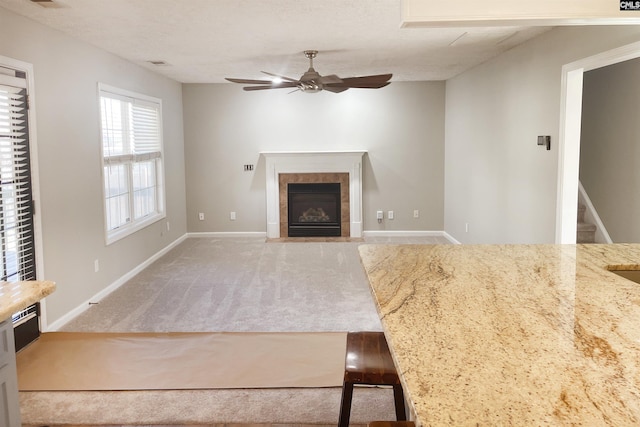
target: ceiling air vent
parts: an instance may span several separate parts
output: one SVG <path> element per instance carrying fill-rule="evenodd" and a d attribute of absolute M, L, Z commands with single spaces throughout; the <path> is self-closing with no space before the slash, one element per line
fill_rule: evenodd
<path fill-rule="evenodd" d="M 164 61 L 160 60 L 151 60 L 147 62 L 153 65 L 160 66 L 164 66 L 168 65 L 168 63 Z"/>

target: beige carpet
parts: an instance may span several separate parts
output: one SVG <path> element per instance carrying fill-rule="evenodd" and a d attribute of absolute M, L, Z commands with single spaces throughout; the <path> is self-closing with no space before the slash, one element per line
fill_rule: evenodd
<path fill-rule="evenodd" d="M 19 353 L 17 357 L 19 390 L 24 391 L 97 391 L 120 390 L 175 390 L 320 387 L 341 387 L 344 370 L 346 333 L 319 333 L 45 333 L 37 341 Z"/>
<path fill-rule="evenodd" d="M 266 243 L 262 237 L 200 237 L 188 239 L 64 327 L 65 332 L 264 332 L 337 332 L 353 330 L 381 330 L 381 325 L 357 251 L 358 242 L 316 243 Z M 208 389 L 192 390 L 88 391 L 52 391 L 20 392 L 20 404 L 23 423 L 40 426 L 65 424 L 86 425 L 247 424 L 306 424 L 337 425 L 342 387 L 315 388 Z M 395 415 L 392 390 L 367 387 L 355 389 L 352 410 L 352 425 L 364 425 L 373 420 L 393 420 Z M 367 243 L 445 244 L 447 239 L 439 237 L 365 237 Z"/>

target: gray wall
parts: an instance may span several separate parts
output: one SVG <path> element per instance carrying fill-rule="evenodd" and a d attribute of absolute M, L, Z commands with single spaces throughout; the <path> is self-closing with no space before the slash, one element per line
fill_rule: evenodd
<path fill-rule="evenodd" d="M 105 288 L 181 236 L 186 232 L 184 184 L 184 160 L 181 85 L 173 81 L 147 71 L 138 66 L 0 8 L 0 55 L 33 64 L 35 80 L 36 135 L 38 147 L 40 198 L 39 209 L 41 216 L 44 252 L 44 279 L 57 281 L 58 290 L 48 298 L 46 306 L 48 321 L 53 322 Z M 167 218 L 109 246 L 105 245 L 104 235 L 97 85 L 98 81 L 163 99 L 165 166 L 167 194 Z M 94 273 L 94 259 L 99 259 L 100 272 Z M 170 221 L 171 231 L 166 232 L 166 221 Z"/>
<path fill-rule="evenodd" d="M 444 82 L 392 83 L 380 90 L 351 90 L 338 94 L 323 92 L 314 94 L 294 93 L 284 90 L 245 93 L 239 84 L 183 84 L 188 228 L 189 232 L 266 232 L 264 159 L 258 155 L 262 151 L 312 151 L 367 150 L 363 168 L 363 194 L 364 230 L 443 230 Z M 375 210 L 395 210 L 395 219 L 378 224 L 375 218 Z M 253 172 L 243 172 L 243 164 L 257 165 Z M 230 211 L 237 211 L 237 220 L 229 221 Z M 413 218 L 414 209 L 421 211 L 418 219 Z M 205 221 L 197 220 L 200 212 L 205 213 Z"/>
<path fill-rule="evenodd" d="M 555 239 L 555 221 L 558 165 L 558 145 L 561 87 L 561 71 L 564 64 L 640 40 L 640 26 L 597 27 L 560 27 L 543 34 L 446 82 L 445 164 L 445 230 L 463 243 L 553 243 Z M 537 135 L 551 135 L 552 142 L 551 152 L 535 144 Z M 467 233 L 464 224 L 469 224 Z"/>
<path fill-rule="evenodd" d="M 587 72 L 584 76 L 583 95 L 583 109 L 580 152 L 580 179 L 585 189 L 611 237 L 614 242 L 640 242 L 640 85 L 637 80 L 640 75 L 640 60 L 636 59 Z"/>

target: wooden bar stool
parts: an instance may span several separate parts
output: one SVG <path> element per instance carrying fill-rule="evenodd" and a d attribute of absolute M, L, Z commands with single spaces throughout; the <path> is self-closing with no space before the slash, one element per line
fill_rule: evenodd
<path fill-rule="evenodd" d="M 348 427 L 349 423 L 353 389 L 355 384 L 370 385 L 384 385 L 393 387 L 395 404 L 396 417 L 397 421 L 406 421 L 406 414 L 403 390 L 383 332 L 349 332 L 347 335 L 346 360 L 339 420 L 339 427 Z"/>

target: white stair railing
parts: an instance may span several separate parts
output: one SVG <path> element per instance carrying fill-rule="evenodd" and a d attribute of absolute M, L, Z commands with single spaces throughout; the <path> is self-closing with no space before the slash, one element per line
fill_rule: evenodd
<path fill-rule="evenodd" d="M 613 242 L 608 233 L 595 208 L 592 203 L 581 182 L 579 182 L 579 187 L 578 202 L 584 204 L 586 208 L 585 215 L 585 221 L 596 225 L 595 240 L 596 243 L 613 243 Z"/>

